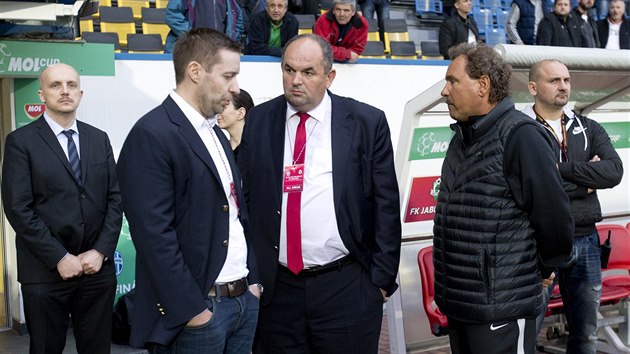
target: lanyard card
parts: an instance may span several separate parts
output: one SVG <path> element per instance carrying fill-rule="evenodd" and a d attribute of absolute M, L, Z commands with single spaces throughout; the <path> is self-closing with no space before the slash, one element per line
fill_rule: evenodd
<path fill-rule="evenodd" d="M 284 188 L 284 192 L 300 192 L 303 190 L 304 174 L 304 164 L 295 164 L 297 165 L 285 166 L 284 171 L 284 183 L 283 181 Z"/>

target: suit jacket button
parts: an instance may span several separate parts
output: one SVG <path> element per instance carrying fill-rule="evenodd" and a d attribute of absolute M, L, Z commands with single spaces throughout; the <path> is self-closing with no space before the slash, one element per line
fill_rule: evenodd
<path fill-rule="evenodd" d="M 87 198 L 85 197 L 87 196 L 83 193 L 79 196 L 83 199 Z"/>
<path fill-rule="evenodd" d="M 228 212 L 229 210 L 229 206 L 227 205 L 223 205 L 222 207 L 222 211 L 224 212 Z"/>
<path fill-rule="evenodd" d="M 229 243 L 228 240 L 224 240 L 222 243 L 224 247 L 227 247 Z"/>
<path fill-rule="evenodd" d="M 274 250 L 278 251 L 279 249 L 279 247 L 278 246 L 274 246 Z"/>

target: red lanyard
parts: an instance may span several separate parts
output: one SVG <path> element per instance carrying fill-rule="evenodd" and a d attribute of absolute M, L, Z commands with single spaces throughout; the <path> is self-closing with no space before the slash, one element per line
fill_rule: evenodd
<path fill-rule="evenodd" d="M 560 148 L 561 156 L 561 162 L 568 161 L 568 154 L 567 137 L 565 117 L 564 112 L 561 117 L 562 142 L 558 137 L 555 131 L 548 122 L 537 113 L 534 108 L 534 111 L 536 116 L 536 120 L 542 124 L 547 130 L 551 131 L 555 138 Z"/>

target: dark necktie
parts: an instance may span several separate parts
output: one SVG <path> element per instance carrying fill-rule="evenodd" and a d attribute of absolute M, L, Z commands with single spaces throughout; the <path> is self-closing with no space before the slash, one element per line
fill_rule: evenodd
<path fill-rule="evenodd" d="M 287 266 L 293 273 L 298 274 L 303 268 L 301 241 L 301 191 L 288 193 L 287 204 L 286 230 L 287 234 Z M 305 160 L 306 128 L 306 122 L 310 116 L 306 113 L 302 112 L 297 112 L 300 120 L 297 128 L 293 153 L 293 164 L 303 164 Z"/>
<path fill-rule="evenodd" d="M 72 137 L 75 132 L 72 130 L 65 130 L 61 132 L 67 137 L 67 141 L 68 159 L 72 169 L 74 175 L 79 185 L 81 185 L 81 176 L 80 161 L 78 153 L 76 146 Z"/>

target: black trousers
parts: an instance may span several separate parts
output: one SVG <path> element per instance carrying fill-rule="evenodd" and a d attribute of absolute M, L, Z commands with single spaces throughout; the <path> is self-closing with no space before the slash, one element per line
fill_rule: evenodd
<path fill-rule="evenodd" d="M 452 354 L 535 354 L 536 326 L 535 319 L 523 319 L 493 323 L 483 324 L 470 324 L 457 321 L 449 317 L 448 322 L 449 337 Z"/>
<path fill-rule="evenodd" d="M 334 271 L 311 277 L 303 277 L 295 275 L 282 266 L 278 270 L 273 298 L 270 304 L 260 308 L 258 325 L 254 352 L 272 354 L 278 353 L 297 354 L 323 353 L 328 354 L 366 354 L 377 353 L 383 313 L 382 296 L 379 289 L 371 281 L 367 272 L 358 263 L 354 262 Z"/>
<path fill-rule="evenodd" d="M 26 323 L 30 337 L 30 354 L 62 354 L 65 345 L 70 316 L 72 320 L 77 352 L 81 354 L 109 354 L 111 349 L 112 310 L 116 288 L 116 278 L 110 267 L 106 273 L 102 271 L 93 275 L 84 275 L 78 278 L 67 281 L 48 283 L 22 284 L 22 290 Z"/>

